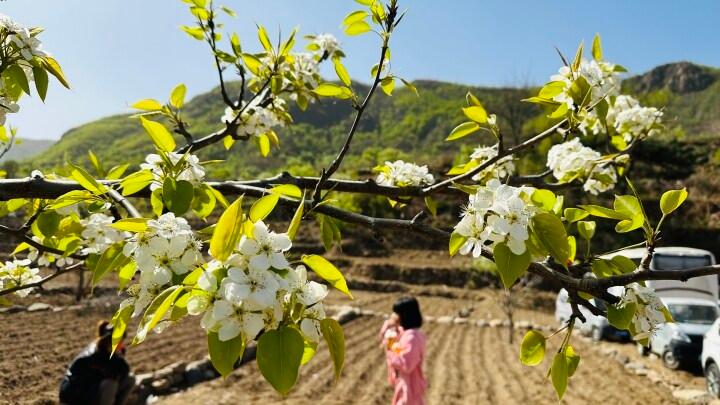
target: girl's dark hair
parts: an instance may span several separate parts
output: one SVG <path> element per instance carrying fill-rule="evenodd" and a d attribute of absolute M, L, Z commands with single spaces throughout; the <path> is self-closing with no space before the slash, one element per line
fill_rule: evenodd
<path fill-rule="evenodd" d="M 405 329 L 421 328 L 423 321 L 418 302 L 414 297 L 403 297 L 397 300 L 393 306 L 393 312 L 399 315 L 401 326 Z"/>
<path fill-rule="evenodd" d="M 97 328 L 97 332 L 96 345 L 106 351 L 110 351 L 112 347 L 112 335 L 113 329 L 110 323 L 106 320 L 98 321 Z"/>

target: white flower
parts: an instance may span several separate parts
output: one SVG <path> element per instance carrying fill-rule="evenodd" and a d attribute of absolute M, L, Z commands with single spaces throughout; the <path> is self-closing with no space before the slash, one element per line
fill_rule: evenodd
<path fill-rule="evenodd" d="M 657 329 L 659 325 L 666 322 L 665 314 L 663 312 L 665 308 L 663 303 L 652 288 L 645 287 L 637 283 L 632 283 L 626 286 L 624 295 L 621 297 L 621 301 L 624 305 L 631 304 L 637 305 L 632 321 L 633 326 L 635 333 L 633 340 L 641 340 L 650 337 L 653 332 Z"/>
<path fill-rule="evenodd" d="M 2 45 L 13 45 L 20 54 L 24 60 L 28 62 L 33 61 L 34 56 L 44 57 L 49 54 L 42 50 L 42 44 L 36 37 L 32 35 L 29 29 L 16 22 L 6 15 L 0 14 L 0 30 L 5 31 L 3 34 L 7 34 L 5 41 Z"/>
<path fill-rule="evenodd" d="M 241 306 L 235 306 L 227 300 L 218 300 L 213 303 L 212 309 L 207 311 L 202 323 L 208 330 L 217 330 L 220 341 L 227 341 L 232 339 L 243 333 L 247 340 L 254 339 L 265 326 L 265 323 L 263 314 L 246 310 Z"/>
<path fill-rule="evenodd" d="M 239 252 L 249 258 L 248 265 L 251 270 L 266 270 L 272 267 L 279 270 L 289 268 L 289 264 L 283 253 L 287 251 L 291 248 L 291 241 L 287 234 L 278 234 L 274 232 L 270 232 L 267 227 L 261 220 L 253 225 L 253 239 L 243 236 L 239 244 Z"/>
<path fill-rule="evenodd" d="M 296 292 L 297 301 L 306 306 L 312 306 L 322 301 L 328 294 L 328 290 L 327 286 L 313 281 L 307 282 L 307 271 L 304 265 L 299 265 L 294 271 L 294 282 L 291 288 L 295 288 Z"/>
<path fill-rule="evenodd" d="M 170 176 L 178 180 L 184 180 L 196 185 L 201 184 L 205 174 L 205 170 L 200 164 L 197 156 L 190 154 L 186 155 L 172 152 L 166 152 L 167 159 L 175 166 L 183 159 L 183 163 L 176 169 L 172 172 L 163 158 L 157 154 L 148 154 L 144 163 L 140 165 L 141 169 L 153 172 L 154 181 L 151 185 L 152 190 L 162 187 L 162 183 L 166 177 Z"/>
<path fill-rule="evenodd" d="M 13 100 L 9 98 L 4 96 L 0 92 L 0 126 L 5 125 L 6 121 L 6 115 L 9 113 L 17 113 L 20 108 L 18 104 Z"/>
<path fill-rule="evenodd" d="M 325 318 L 326 315 L 322 304 L 317 304 L 306 309 L 303 313 L 303 318 L 300 324 L 300 328 L 304 336 L 310 341 L 315 343 L 319 342 L 321 336 L 322 336 L 321 332 L 320 321 Z"/>
<path fill-rule="evenodd" d="M 31 260 L 27 259 L 22 260 L 14 259 L 14 260 L 5 262 L 4 265 L 0 266 L 0 289 L 7 289 L 22 286 L 40 281 L 39 269 L 31 267 Z M 16 296 L 25 297 L 31 292 L 32 288 L 15 291 Z"/>
<path fill-rule="evenodd" d="M 246 272 L 242 269 L 236 268 L 230 268 L 226 278 L 222 281 L 220 289 L 223 297 L 229 302 L 238 306 L 244 304 L 249 308 L 254 309 L 260 309 L 272 306 L 276 301 L 279 285 L 273 274 L 265 269 L 251 269 Z"/>
<path fill-rule="evenodd" d="M 112 217 L 99 213 L 93 213 L 89 218 L 81 220 L 80 223 L 85 227 L 80 235 L 85 239 L 86 247 L 80 251 L 84 254 L 97 253 L 99 254 L 105 251 L 108 247 L 114 243 L 124 240 L 126 235 L 122 232 L 112 227 L 113 219 Z"/>
<path fill-rule="evenodd" d="M 600 153 L 592 149 L 581 144 L 579 138 L 575 138 L 570 141 L 552 146 L 548 152 L 547 167 L 551 169 L 555 178 L 559 181 L 564 183 L 571 182 L 577 179 L 583 181 L 585 190 L 593 194 L 612 189 L 617 181 L 617 176 L 614 167 L 608 162 L 603 162 Z"/>
<path fill-rule="evenodd" d="M 60 255 L 55 254 L 45 251 L 41 254 L 38 250 L 31 246 L 28 254 L 27 259 L 36 262 L 38 266 L 46 267 L 55 264 L 56 267 L 60 268 L 71 265 L 74 261 L 71 257 L 67 257 Z M 37 242 L 42 244 L 42 239 L 37 236 L 32 236 L 33 241 Z"/>
<path fill-rule="evenodd" d="M 375 169 L 380 172 L 376 179 L 376 183 L 380 185 L 387 186 L 405 187 L 431 184 L 435 181 L 433 175 L 429 173 L 427 166 L 420 166 L 400 160 L 393 162 L 386 161 L 384 166 Z"/>
<path fill-rule="evenodd" d="M 602 61 L 588 61 L 584 59 L 581 62 L 577 71 L 573 71 L 570 67 L 564 66 L 559 69 L 558 74 L 552 76 L 551 81 L 556 82 L 560 82 L 564 84 L 563 90 L 557 95 L 552 98 L 555 101 L 568 104 L 568 108 L 573 109 L 575 106 L 584 101 L 586 105 L 591 104 L 601 99 L 602 97 L 616 95 L 619 91 L 620 83 L 618 74 L 615 70 L 615 65 Z M 571 91 L 572 82 L 576 80 L 580 77 L 583 77 L 591 87 L 591 95 L 590 100 L 574 100 Z"/>
<path fill-rule="evenodd" d="M 312 44 L 316 46 L 318 52 L 322 55 L 326 54 L 331 57 L 335 52 L 339 50 L 339 43 L 338 39 L 331 34 L 327 33 L 323 33 L 315 36 L 312 40 Z"/>
<path fill-rule="evenodd" d="M 460 221 L 455 227 L 455 232 L 467 239 L 459 250 L 460 254 L 466 255 L 472 252 L 474 257 L 480 257 L 484 246 L 493 246 L 497 243 L 505 243 L 512 252 L 517 255 L 523 254 L 526 250 L 526 242 L 529 237 L 528 228 L 530 220 L 536 211 L 533 207 L 526 203 L 529 191 L 525 189 L 502 184 L 498 179 L 492 179 L 483 187 L 478 188 L 476 194 L 470 196 L 468 205 Z"/>
<path fill-rule="evenodd" d="M 623 136 L 624 140 L 629 143 L 636 138 L 648 137 L 654 135 L 657 131 L 656 127 L 660 125 L 663 113 L 656 108 L 652 107 L 644 107 L 640 106 L 639 102 L 630 96 L 618 96 L 615 100 L 614 104 L 609 108 L 607 117 L 609 125 L 613 125 L 616 131 Z"/>
<path fill-rule="evenodd" d="M 502 158 L 477 174 L 472 177 L 473 180 L 480 181 L 488 180 L 491 178 L 505 179 L 515 173 L 515 167 L 512 156 L 507 156 Z M 491 158 L 495 158 L 498 154 L 498 147 L 497 144 L 492 146 L 478 146 L 471 155 L 471 159 L 478 165 L 482 164 Z"/>
<path fill-rule="evenodd" d="M 241 116 L 238 122 L 238 126 L 236 132 L 237 136 L 245 136 L 258 137 L 274 129 L 285 125 L 285 101 L 275 97 L 269 106 L 259 106 L 262 97 L 255 97 L 248 105 L 243 107 Z M 221 121 L 226 124 L 234 121 L 239 112 L 229 107 L 226 109 Z"/>

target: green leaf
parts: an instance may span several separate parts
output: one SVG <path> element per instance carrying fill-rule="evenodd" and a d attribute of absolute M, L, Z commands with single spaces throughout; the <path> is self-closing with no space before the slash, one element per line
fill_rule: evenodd
<path fill-rule="evenodd" d="M 243 53 L 242 58 L 243 62 L 248 69 L 255 75 L 259 75 L 262 66 L 262 62 L 255 56 L 251 54 Z"/>
<path fill-rule="evenodd" d="M 561 400 L 566 390 L 568 381 L 568 365 L 565 353 L 564 351 L 559 351 L 554 357 L 550 372 L 552 382 L 558 398 L 558 400 Z"/>
<path fill-rule="evenodd" d="M 133 232 L 135 233 L 147 231 L 147 218 L 127 218 L 125 219 L 121 219 L 111 224 L 112 227 L 119 230 Z"/>
<path fill-rule="evenodd" d="M 318 344 L 307 340 L 306 338 L 304 341 L 304 347 L 303 356 L 301 361 L 301 365 L 305 365 L 306 364 L 313 358 L 316 353 Z"/>
<path fill-rule="evenodd" d="M 455 232 L 453 232 L 450 237 L 449 248 L 449 253 L 451 257 L 455 255 L 465 243 L 467 241 L 467 237 L 461 235 Z"/>
<path fill-rule="evenodd" d="M 326 318 L 320 321 L 321 331 L 325 340 L 327 343 L 331 358 L 333 362 L 335 379 L 337 381 L 343 369 L 345 356 L 345 339 L 343 330 L 339 323 L 334 319 L 330 318 Z"/>
<path fill-rule="evenodd" d="M 577 50 L 575 58 L 573 62 L 573 66 L 572 67 L 573 71 L 578 71 L 579 68 L 582 60 L 584 49 L 584 43 L 582 40 Z"/>
<path fill-rule="evenodd" d="M 242 195 L 225 210 L 218 221 L 212 236 L 210 243 L 209 251 L 214 258 L 220 261 L 225 261 L 236 248 L 243 233 L 243 226 Z"/>
<path fill-rule="evenodd" d="M 583 239 L 588 240 L 592 239 L 595 233 L 596 227 L 596 223 L 593 221 L 579 221 L 577 224 L 578 231 L 580 235 Z"/>
<path fill-rule="evenodd" d="M 331 263 L 321 256 L 315 255 L 302 255 L 302 262 L 309 267 L 319 276 L 328 282 L 334 287 L 352 299 L 352 295 L 349 290 L 345 279 L 340 271 Z"/>
<path fill-rule="evenodd" d="M 166 152 L 170 152 L 174 150 L 176 146 L 175 140 L 165 126 L 157 122 L 148 120 L 143 117 L 139 117 L 143 127 L 159 150 Z"/>
<path fill-rule="evenodd" d="M 565 89 L 566 83 L 562 81 L 553 81 L 544 85 L 540 90 L 538 94 L 539 97 L 545 99 L 552 99 L 557 96 L 561 94 Z"/>
<path fill-rule="evenodd" d="M 185 98 L 187 90 L 185 84 L 180 84 L 174 88 L 171 93 L 170 98 L 170 104 L 179 109 L 184 105 Z"/>
<path fill-rule="evenodd" d="M 52 74 L 63 86 L 69 89 L 70 87 L 58 62 L 53 58 L 48 56 L 44 56 L 43 65 L 48 73 Z"/>
<path fill-rule="evenodd" d="M 289 226 L 287 233 L 289 238 L 292 240 L 294 239 L 300 226 L 304 210 L 304 196 L 302 200 L 299 204 L 295 212 Z"/>
<path fill-rule="evenodd" d="M 567 239 L 567 234 L 563 224 L 557 216 L 549 213 L 542 213 L 534 215 L 531 222 L 532 229 L 538 240 L 542 245 L 559 264 L 565 266 L 570 256 L 570 248 Z"/>
<path fill-rule="evenodd" d="M 551 191 L 546 189 L 536 189 L 531 196 L 531 200 L 538 206 L 542 208 L 547 211 L 552 211 L 555 205 L 557 198 L 555 194 Z"/>
<path fill-rule="evenodd" d="M 61 218 L 59 214 L 54 211 L 47 211 L 40 214 L 32 225 L 33 225 L 33 229 L 37 229 L 42 236 L 49 238 L 57 233 Z"/>
<path fill-rule="evenodd" d="M 267 32 L 263 25 L 259 25 L 258 28 L 258 37 L 262 45 L 267 52 L 272 52 L 273 48 Z"/>
<path fill-rule="evenodd" d="M 389 96 L 392 96 L 395 86 L 395 78 L 391 76 L 387 76 L 381 80 L 381 87 L 384 93 Z"/>
<path fill-rule="evenodd" d="M 230 340 L 226 341 L 220 341 L 217 332 L 208 332 L 207 336 L 208 350 L 211 362 L 216 370 L 220 373 L 222 377 L 227 377 L 233 371 L 235 363 L 243 354 L 245 345 L 242 333 Z"/>
<path fill-rule="evenodd" d="M 105 250 L 96 263 L 93 269 L 92 282 L 92 286 L 94 286 L 108 273 L 117 269 L 119 269 L 126 265 L 130 262 L 130 258 L 123 253 L 123 248 L 122 244 L 113 244 Z"/>
<path fill-rule="evenodd" d="M 122 340 L 124 336 L 132 314 L 134 309 L 134 305 L 126 305 L 126 306 L 118 310 L 113 317 L 111 321 L 111 325 L 113 326 L 112 339 L 112 349 L 111 356 L 113 352 L 114 353 L 118 345 Z"/>
<path fill-rule="evenodd" d="M 607 310 L 607 318 L 609 323 L 615 327 L 622 330 L 627 330 L 631 323 L 633 317 L 636 311 L 636 303 L 627 303 L 620 307 L 613 305 L 608 305 Z"/>
<path fill-rule="evenodd" d="M 512 252 L 505 243 L 497 243 L 494 248 L 493 251 L 494 260 L 497 265 L 498 272 L 505 287 L 510 288 L 526 271 L 531 261 L 531 257 L 529 252 L 527 249 L 521 255 L 517 255 Z"/>
<path fill-rule="evenodd" d="M 344 31 L 346 35 L 353 36 L 360 35 L 365 33 L 371 31 L 371 27 L 368 23 L 363 20 L 360 20 L 346 26 L 345 31 Z"/>
<path fill-rule="evenodd" d="M 474 105 L 463 109 L 462 110 L 466 117 L 471 120 L 479 124 L 487 123 L 488 115 L 486 111 L 482 106 L 478 105 Z"/>
<path fill-rule="evenodd" d="M 340 59 L 341 58 L 335 58 L 334 61 L 334 65 L 336 73 L 339 79 L 347 86 L 351 86 L 351 79 L 345 67 L 342 63 Z"/>
<path fill-rule="evenodd" d="M 41 100 L 45 101 L 47 93 L 49 82 L 48 74 L 43 68 L 37 67 L 33 67 L 32 72 L 33 70 L 33 75 L 36 89 Z"/>
<path fill-rule="evenodd" d="M 459 139 L 466 136 L 478 131 L 480 127 L 477 123 L 473 122 L 466 122 L 461 124 L 454 128 L 450 134 L 445 140 L 448 141 Z"/>
<path fill-rule="evenodd" d="M 272 188 L 270 190 L 273 194 L 278 194 L 294 198 L 301 198 L 303 195 L 303 191 L 299 187 L 292 184 L 282 184 L 284 185 L 279 185 Z"/>
<path fill-rule="evenodd" d="M 366 11 L 362 10 L 358 10 L 348 14 L 343 20 L 342 25 L 351 25 L 356 22 L 364 20 L 369 14 Z"/>
<path fill-rule="evenodd" d="M 81 202 L 88 201 L 95 199 L 94 195 L 90 192 L 86 190 L 72 190 L 55 199 L 53 203 L 46 208 L 51 209 L 57 209 L 66 207 L 77 204 Z M 10 202 L 8 202 L 8 208 L 10 212 L 15 211 L 10 208 Z"/>
<path fill-rule="evenodd" d="M 594 205 L 580 205 L 581 208 L 593 216 L 604 218 L 614 219 L 618 219 L 620 220 L 625 219 L 625 216 L 614 211 L 614 210 L 600 206 Z"/>
<path fill-rule="evenodd" d="M 181 292 L 185 291 L 183 287 L 177 286 L 173 286 L 168 288 L 171 292 L 167 294 L 155 311 L 152 316 L 148 323 L 144 324 L 142 328 L 146 331 L 151 331 L 158 323 L 167 313 L 173 305 L 175 301 L 178 297 Z M 162 292 L 156 299 L 158 299 L 163 296 Z"/>
<path fill-rule="evenodd" d="M 135 262 L 131 261 L 118 270 L 118 276 L 119 284 L 118 289 L 122 290 L 127 286 L 134 276 L 136 272 L 137 268 Z"/>
<path fill-rule="evenodd" d="M 162 110 L 163 107 L 161 103 L 156 100 L 152 99 L 143 99 L 133 104 L 131 107 L 136 109 L 148 111 L 157 111 Z"/>
<path fill-rule="evenodd" d="M 327 97 L 337 97 L 343 94 L 343 87 L 339 85 L 332 83 L 321 83 L 314 91 L 317 95 Z"/>
<path fill-rule="evenodd" d="M 568 345 L 566 348 L 565 354 L 567 362 L 568 370 L 568 377 L 572 377 L 574 374 L 579 364 L 580 360 L 580 356 L 576 354 L 572 346 Z"/>
<path fill-rule="evenodd" d="M 688 195 L 686 188 L 676 190 L 670 190 L 666 192 L 661 196 L 660 203 L 660 207 L 663 215 L 668 215 L 674 211 L 687 199 Z"/>
<path fill-rule="evenodd" d="M 596 34 L 593 40 L 592 47 L 592 53 L 594 60 L 599 61 L 603 60 L 603 54 L 600 35 Z"/>
<path fill-rule="evenodd" d="M 207 185 L 203 184 L 202 185 L 194 189 L 194 196 L 192 202 L 192 208 L 193 210 L 199 218 L 204 219 L 208 217 L 213 211 L 216 205 L 216 199 L 214 194 L 210 188 Z"/>
<path fill-rule="evenodd" d="M 76 181 L 84 188 L 96 195 L 101 195 L 107 192 L 107 188 L 103 185 L 97 182 L 93 176 L 92 176 L 86 171 L 81 167 L 74 164 L 70 162 L 67 162 L 71 169 L 70 172 L 70 176 Z"/>
<path fill-rule="evenodd" d="M 433 216 L 437 216 L 437 203 L 432 197 L 428 195 L 424 199 L 426 206 L 428 210 Z"/>
<path fill-rule="evenodd" d="M 620 255 L 616 255 L 610 259 L 611 263 L 623 274 L 632 272 L 636 270 L 638 266 L 634 261 L 624 256 Z"/>
<path fill-rule="evenodd" d="M 180 26 L 181 30 L 182 30 L 187 34 L 193 38 L 197 40 L 203 40 L 205 39 L 204 34 L 204 30 L 200 27 Z"/>
<path fill-rule="evenodd" d="M 154 176 L 152 172 L 148 170 L 143 170 L 136 172 L 129 175 L 122 180 L 120 184 L 122 188 L 122 195 L 126 196 L 134 194 L 144 189 L 152 183 Z"/>
<path fill-rule="evenodd" d="M 21 66 L 16 64 L 12 64 L 5 70 L 4 75 L 11 80 L 21 88 L 26 94 L 31 95 L 30 91 L 29 82 L 26 75 L 24 70 Z"/>
<path fill-rule="evenodd" d="M 573 223 L 577 221 L 581 220 L 585 218 L 589 215 L 589 212 L 581 209 L 575 208 L 566 208 L 563 213 L 565 220 L 569 223 Z"/>
<path fill-rule="evenodd" d="M 157 188 L 151 192 L 150 202 L 151 202 L 152 211 L 157 217 L 161 216 L 165 208 L 163 200 L 163 188 Z"/>
<path fill-rule="evenodd" d="M 520 360 L 522 364 L 529 366 L 535 366 L 540 364 L 543 360 L 545 356 L 546 346 L 546 337 L 541 333 L 534 330 L 530 330 L 525 335 L 521 343 L 520 354 Z"/>
<path fill-rule="evenodd" d="M 189 210 L 193 200 L 194 194 L 194 189 L 191 183 L 185 180 L 176 181 L 173 177 L 166 177 L 163 183 L 162 194 L 164 204 L 167 209 L 175 214 L 175 215 L 180 216 Z"/>
<path fill-rule="evenodd" d="M 277 204 L 279 200 L 280 195 L 273 193 L 265 196 L 257 200 L 252 206 L 250 210 L 249 215 L 250 220 L 254 223 L 265 219 L 273 210 Z"/>
<path fill-rule="evenodd" d="M 304 340 L 300 332 L 296 329 L 285 326 L 278 329 L 265 332 L 258 341 L 257 346 L 257 363 L 260 370 L 264 377 L 277 391 L 283 395 L 287 394 L 297 381 L 299 369 L 303 355 L 304 347 Z"/>
<path fill-rule="evenodd" d="M 97 157 L 92 151 L 93 150 L 88 150 L 88 159 L 97 172 L 98 176 L 103 177 L 105 177 L 105 171 L 101 163 Z"/>

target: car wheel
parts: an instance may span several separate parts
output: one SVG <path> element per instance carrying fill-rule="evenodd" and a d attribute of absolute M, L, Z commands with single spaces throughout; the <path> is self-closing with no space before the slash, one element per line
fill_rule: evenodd
<path fill-rule="evenodd" d="M 603 336 L 602 330 L 596 327 L 593 327 L 591 332 L 591 336 L 593 341 L 598 342 L 602 340 Z"/>
<path fill-rule="evenodd" d="M 642 356 L 647 356 L 649 353 L 649 348 L 639 343 L 637 343 L 636 346 L 638 353 Z"/>
<path fill-rule="evenodd" d="M 716 363 L 710 363 L 706 368 L 705 372 L 706 376 L 706 384 L 708 392 L 714 397 L 720 397 L 720 369 Z"/>
<path fill-rule="evenodd" d="M 664 352 L 662 357 L 663 363 L 666 367 L 673 370 L 677 370 L 680 366 L 680 362 L 671 350 L 668 350 Z"/>

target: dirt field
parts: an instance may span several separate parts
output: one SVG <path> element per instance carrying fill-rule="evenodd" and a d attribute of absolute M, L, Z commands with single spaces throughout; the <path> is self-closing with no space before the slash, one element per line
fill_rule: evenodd
<path fill-rule="evenodd" d="M 429 339 L 424 369 L 430 383 L 428 404 L 486 404 L 557 403 L 552 387 L 545 378 L 548 362 L 536 368 L 525 367 L 518 362 L 518 345 L 523 333 L 516 332 L 514 345 L 507 344 L 507 328 L 481 328 L 470 325 L 447 325 L 431 322 L 422 327 Z M 32 300 L 64 307 L 64 311 L 24 312 L 0 315 L 3 329 L 0 335 L 0 403 L 55 403 L 57 396 L 57 385 L 66 365 L 91 337 L 94 325 L 98 319 L 111 316 L 119 299 L 111 288 L 96 290 L 96 297 L 75 308 L 70 290 L 60 289 Z M 302 369 L 299 383 L 285 400 L 279 397 L 262 378 L 253 362 L 243 366 L 225 380 L 212 380 L 158 400 L 167 404 L 234 404 L 238 403 L 337 404 L 388 404 L 393 392 L 387 384 L 383 354 L 377 347 L 377 332 L 383 318 L 376 316 L 363 316 L 346 325 L 347 349 L 346 367 L 337 385 L 332 383 L 332 367 L 325 347 L 321 346 L 315 359 Z M 660 385 L 651 384 L 644 377 L 633 375 L 616 362 L 607 360 L 593 343 L 575 337 L 573 344 L 582 357 L 579 371 L 571 381 L 565 402 L 572 404 L 617 403 L 641 404 L 650 403 L 672 403 L 670 390 Z M 495 319 L 503 317 L 499 292 L 491 289 L 471 290 L 438 286 L 405 286 L 407 292 L 375 292 L 354 290 L 354 302 L 333 291 L 328 299 L 330 305 L 351 305 L 388 313 L 395 298 L 408 293 L 418 296 L 424 314 L 430 317 L 466 315 L 471 319 Z M 127 357 L 135 373 L 153 371 L 173 362 L 199 360 L 206 355 L 205 338 L 196 318 L 190 318 L 158 335 L 151 335 L 143 345 L 129 348 Z M 536 292 L 515 294 L 515 320 L 554 326 L 552 314 L 554 294 Z M 684 386 L 703 388 L 703 378 L 689 373 L 672 373 L 663 369 L 658 360 L 639 358 L 632 345 L 603 343 L 650 367 L 679 379 Z"/>

